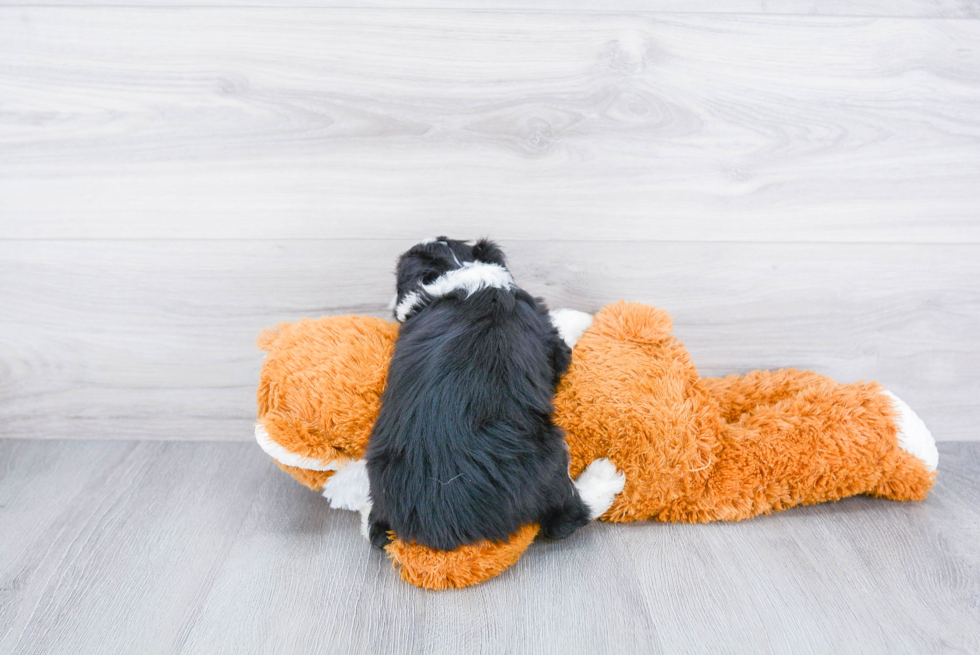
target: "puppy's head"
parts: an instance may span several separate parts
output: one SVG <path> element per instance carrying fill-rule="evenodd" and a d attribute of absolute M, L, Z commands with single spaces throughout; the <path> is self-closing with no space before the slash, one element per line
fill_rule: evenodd
<path fill-rule="evenodd" d="M 424 287 L 432 284 L 451 271 L 469 266 L 476 262 L 496 265 L 506 270 L 506 263 L 503 253 L 497 245 L 486 239 L 481 239 L 471 246 L 467 241 L 455 240 L 441 236 L 424 240 L 411 248 L 400 256 L 397 267 L 396 280 L 396 295 L 392 303 L 396 319 L 403 322 L 424 293 Z"/>

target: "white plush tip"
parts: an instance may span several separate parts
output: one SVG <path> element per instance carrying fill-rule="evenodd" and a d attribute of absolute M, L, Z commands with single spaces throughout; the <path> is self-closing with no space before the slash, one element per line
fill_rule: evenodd
<path fill-rule="evenodd" d="M 322 495 L 328 499 L 332 508 L 359 511 L 364 507 L 369 505 L 369 480 L 365 460 L 356 460 L 341 468 L 328 479 L 321 491 Z"/>
<path fill-rule="evenodd" d="M 938 452 L 935 440 L 919 416 L 904 402 L 888 390 L 883 392 L 891 399 L 898 412 L 897 421 L 899 445 L 902 449 L 923 461 L 929 471 L 937 471 L 938 463 Z"/>
<path fill-rule="evenodd" d="M 369 501 L 365 506 L 360 509 L 360 532 L 363 538 L 369 542 L 370 542 L 369 527 L 369 519 L 372 505 Z"/>
<path fill-rule="evenodd" d="M 575 344 L 582 335 L 593 324 L 593 316 L 587 313 L 575 310 L 565 308 L 561 308 L 550 312 L 550 320 L 552 324 L 558 331 L 562 338 L 571 349 Z"/>
<path fill-rule="evenodd" d="M 283 465 L 299 468 L 318 471 L 336 471 L 347 462 L 342 460 L 326 461 L 318 460 L 291 452 L 270 438 L 265 427 L 260 423 L 255 425 L 255 437 L 256 441 L 266 454 Z"/>
<path fill-rule="evenodd" d="M 594 461 L 582 472 L 574 483 L 582 499 L 590 510 L 590 520 L 594 520 L 606 512 L 611 506 L 616 496 L 623 490 L 626 480 L 625 475 L 617 470 L 615 466 L 609 459 L 603 458 Z"/>

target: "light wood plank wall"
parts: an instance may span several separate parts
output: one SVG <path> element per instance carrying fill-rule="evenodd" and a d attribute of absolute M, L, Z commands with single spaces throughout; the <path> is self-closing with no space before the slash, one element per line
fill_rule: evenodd
<path fill-rule="evenodd" d="M 554 304 L 594 310 L 621 297 L 665 307 L 705 376 L 784 366 L 811 368 L 844 381 L 878 379 L 918 410 L 940 440 L 980 440 L 980 256 L 980 20 L 979 2 L 773 2 L 547 3 L 525 12 L 520 2 L 469 2 L 470 9 L 341 7 L 326 0 L 253 8 L 250 2 L 190 2 L 52 3 L 0 3 L 0 436 L 31 438 L 249 439 L 260 354 L 253 346 L 255 332 L 278 321 L 344 312 L 384 315 L 396 254 L 424 235 L 493 236 L 506 246 L 519 282 Z"/>
<path fill-rule="evenodd" d="M 980 0 L 727 0 L 514 0 L 212 0 L 46 0 L 42 2 L 27 0 L 0 0 L 0 6 L 22 7 L 43 6 L 83 7 L 96 6 L 145 7 L 264 7 L 278 9 L 301 7 L 331 8 L 416 9 L 554 11 L 756 14 L 820 16 L 836 17 L 841 16 L 952 18 L 980 18 Z"/>

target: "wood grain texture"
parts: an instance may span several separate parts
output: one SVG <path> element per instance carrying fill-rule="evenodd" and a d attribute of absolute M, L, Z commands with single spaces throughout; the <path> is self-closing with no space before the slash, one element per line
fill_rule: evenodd
<path fill-rule="evenodd" d="M 980 21 L 754 15 L 412 10 L 9 8 L 0 9 L 0 237 L 35 238 L 411 238 L 440 229 L 458 233 L 480 230 L 513 239 L 550 238 L 725 241 L 980 242 Z"/>
<path fill-rule="evenodd" d="M 42 3 L 25 0 L 0 0 L 0 6 L 54 6 L 77 7 L 104 6 L 137 7 L 259 7 L 278 9 L 301 7 L 340 8 L 419 9 L 568 11 L 608 12 L 762 14 L 783 15 L 831 16 L 917 17 L 928 18 L 980 18 L 980 1 L 972 0 L 729 0 L 722 2 L 715 0 L 436 0 L 404 0 L 398 3 L 391 0 L 291 0 L 280 2 L 269 0 L 46 0 Z"/>
<path fill-rule="evenodd" d="M 0 617 L 0 653 L 96 653 L 173 652 L 180 639 L 180 626 L 191 620 L 214 582 L 215 567 L 227 565 L 227 552 L 269 472 L 268 465 L 247 448 L 226 448 L 210 442 L 191 445 L 142 442 L 78 442 L 66 447 L 55 444 L 38 449 L 26 441 L 2 441 L 0 447 L 3 466 L 0 482 Z"/>
<path fill-rule="evenodd" d="M 0 242 L 0 308 L 0 436 L 54 438 L 251 439 L 255 388 L 263 354 L 254 347 L 256 333 L 279 322 L 347 312 L 387 316 L 395 259 L 410 241 L 172 241 L 168 242 L 88 241 Z M 782 367 L 810 368 L 845 382 L 876 378 L 917 410 L 939 440 L 979 440 L 980 349 L 976 338 L 980 305 L 980 247 L 975 245 L 757 244 L 530 242 L 503 240 L 517 282 L 555 307 L 566 306 L 593 312 L 612 301 L 627 299 L 665 308 L 675 316 L 675 333 L 686 343 L 703 376 Z"/>
<path fill-rule="evenodd" d="M 980 444 L 941 444 L 940 478 L 933 494 L 922 503 L 899 503 L 863 497 L 792 510 L 735 524 L 684 525 L 670 524 L 590 525 L 562 543 L 535 543 L 515 567 L 487 583 L 462 591 L 426 592 L 402 583 L 387 561 L 358 535 L 356 515 L 328 508 L 324 500 L 293 482 L 252 444 L 2 441 L 0 454 L 0 651 L 23 653 L 459 653 L 801 653 L 856 652 L 871 654 L 971 653 L 980 650 L 980 511 Z"/>

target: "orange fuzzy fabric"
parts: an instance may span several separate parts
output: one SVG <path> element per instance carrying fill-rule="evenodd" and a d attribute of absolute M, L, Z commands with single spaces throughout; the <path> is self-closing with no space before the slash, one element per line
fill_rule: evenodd
<path fill-rule="evenodd" d="M 271 439 L 291 452 L 325 462 L 344 463 L 362 456 L 380 408 L 380 400 L 398 332 L 397 325 L 378 318 L 346 315 L 315 320 L 305 319 L 292 324 L 284 323 L 261 333 L 256 342 L 267 354 L 261 373 L 257 399 L 259 421 L 266 429 Z M 305 477 L 299 481 L 319 489 L 328 475 L 309 478 L 320 482 L 318 486 L 308 484 Z"/>
<path fill-rule="evenodd" d="M 451 551 L 440 551 L 413 543 L 406 543 L 395 538 L 386 549 L 401 577 L 405 581 L 420 587 L 436 590 L 467 587 L 494 577 L 515 563 L 520 556 L 531 544 L 538 532 L 539 526 L 535 524 L 522 527 L 504 543 L 485 541 L 459 547 Z"/>
<path fill-rule="evenodd" d="M 898 447 L 894 408 L 876 383 L 839 384 L 815 373 L 795 370 L 763 371 L 718 379 L 700 378 L 683 346 L 671 334 L 672 324 L 667 312 L 641 304 L 620 302 L 603 308 L 574 347 L 571 367 L 560 384 L 555 399 L 555 421 L 566 430 L 571 456 L 571 474 L 576 477 L 593 460 L 608 457 L 626 476 L 625 488 L 601 519 L 617 522 L 640 520 L 685 521 L 739 520 L 797 505 L 824 502 L 862 493 L 900 500 L 924 499 L 935 478 L 920 460 Z M 260 335 L 259 346 L 268 351 L 258 392 L 259 419 L 272 439 L 291 452 L 326 462 L 344 463 L 362 457 L 378 410 L 398 325 L 371 317 L 339 316 L 281 325 Z M 493 577 L 515 562 L 537 533 L 536 526 L 527 526 L 503 544 L 483 542 L 444 552 L 395 541 L 386 549 L 404 580 L 431 589 L 459 588 Z M 282 466 L 303 484 L 319 490 L 332 473 Z"/>

